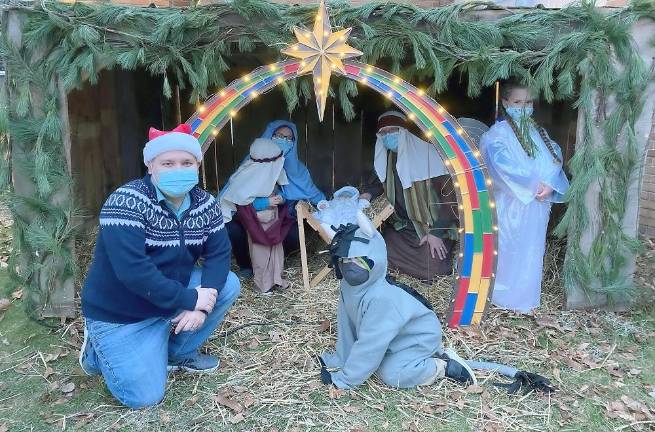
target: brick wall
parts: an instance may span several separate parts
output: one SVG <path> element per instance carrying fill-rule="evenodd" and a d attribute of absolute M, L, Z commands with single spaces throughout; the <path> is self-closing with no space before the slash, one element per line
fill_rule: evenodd
<path fill-rule="evenodd" d="M 644 174 L 640 196 L 639 231 L 643 235 L 655 238 L 655 116 L 654 116 L 645 159 L 644 164 Z"/>

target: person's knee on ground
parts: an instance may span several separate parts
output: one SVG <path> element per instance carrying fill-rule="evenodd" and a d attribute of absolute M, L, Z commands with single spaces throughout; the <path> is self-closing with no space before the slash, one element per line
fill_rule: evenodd
<path fill-rule="evenodd" d="M 123 386 L 124 390 L 122 394 L 111 393 L 120 403 L 129 408 L 134 409 L 139 409 L 151 407 L 157 405 L 163 400 L 165 394 L 166 380 L 159 386 L 143 386 L 138 382 L 140 381 L 136 380 L 132 382 L 125 382 Z"/>

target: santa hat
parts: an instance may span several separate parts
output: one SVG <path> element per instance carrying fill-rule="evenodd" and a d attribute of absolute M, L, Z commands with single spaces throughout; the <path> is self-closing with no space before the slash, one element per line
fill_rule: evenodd
<path fill-rule="evenodd" d="M 193 155 L 198 161 L 202 161 L 202 152 L 200 143 L 192 134 L 191 127 L 187 124 L 181 124 L 171 131 L 161 131 L 151 127 L 149 130 L 149 140 L 144 147 L 143 152 L 144 163 L 147 164 L 161 154 L 170 151 L 174 151 L 178 150 L 187 152 Z"/>
<path fill-rule="evenodd" d="M 402 113 L 398 111 L 388 111 L 379 116 L 377 124 L 378 128 L 388 127 L 392 126 L 405 128 L 407 125 L 407 117 Z"/>

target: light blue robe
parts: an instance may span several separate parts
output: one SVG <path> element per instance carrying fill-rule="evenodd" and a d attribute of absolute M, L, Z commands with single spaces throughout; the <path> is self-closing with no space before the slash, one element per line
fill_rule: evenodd
<path fill-rule="evenodd" d="M 481 151 L 493 182 L 493 192 L 497 209 L 499 233 L 498 250 L 498 261 L 495 284 L 492 299 L 493 303 L 500 307 L 526 313 L 539 306 L 540 302 L 543 259 L 545 248 L 546 232 L 550 215 L 551 203 L 562 201 L 569 184 L 560 162 L 556 162 L 536 129 L 531 127 L 531 137 L 537 148 L 534 160 L 527 155 L 507 121 L 499 121 L 482 136 L 480 143 Z M 540 182 L 549 186 L 555 190 L 548 200 L 541 202 L 535 199 Z M 561 161 L 562 157 L 561 149 L 553 142 L 554 148 Z"/>
<path fill-rule="evenodd" d="M 402 388 L 416 387 L 430 380 L 438 372 L 433 356 L 443 353 L 441 324 L 433 312 L 404 290 L 387 282 L 385 278 L 387 270 L 386 245 L 378 231 L 368 244 L 352 241 L 349 253 L 349 257 L 366 256 L 374 262 L 369 281 L 354 288 L 342 278 L 337 315 L 337 333 L 336 352 L 320 354 L 328 368 L 339 368 L 331 376 L 333 384 L 342 389 L 351 389 L 363 383 L 375 372 L 386 385 Z M 367 238 L 361 229 L 355 234 L 359 237 Z"/>

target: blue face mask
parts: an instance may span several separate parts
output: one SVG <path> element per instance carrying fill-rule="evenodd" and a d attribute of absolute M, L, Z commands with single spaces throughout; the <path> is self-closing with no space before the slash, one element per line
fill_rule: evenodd
<path fill-rule="evenodd" d="M 523 116 L 524 117 L 528 118 L 532 116 L 534 110 L 532 106 L 527 106 L 523 108 L 515 107 L 509 107 L 505 109 L 507 113 L 515 122 L 519 122 Z"/>
<path fill-rule="evenodd" d="M 166 195 L 172 197 L 182 197 L 192 189 L 198 182 L 198 170 L 195 168 L 187 168 L 183 169 L 173 169 L 160 172 L 156 184 L 159 189 Z"/>
<path fill-rule="evenodd" d="M 293 141 L 285 138 L 277 137 L 273 137 L 272 140 L 282 151 L 285 156 L 289 153 L 293 146 Z"/>
<path fill-rule="evenodd" d="M 388 133 L 384 135 L 381 136 L 383 144 L 388 150 L 396 152 L 398 148 L 399 138 L 399 133 L 397 132 L 391 132 L 393 133 Z"/>

